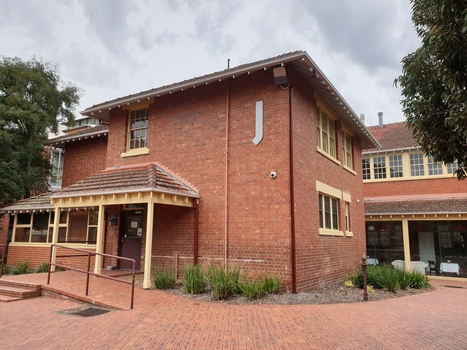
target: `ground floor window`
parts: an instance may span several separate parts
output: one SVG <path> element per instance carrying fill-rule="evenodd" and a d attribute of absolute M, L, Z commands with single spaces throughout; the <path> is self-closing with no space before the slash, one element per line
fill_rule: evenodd
<path fill-rule="evenodd" d="M 319 204 L 320 228 L 334 230 L 339 230 L 338 221 L 339 216 L 338 207 L 338 200 L 329 196 L 323 194 L 319 194 Z"/>
<path fill-rule="evenodd" d="M 467 220 L 408 220 L 408 232 L 410 251 L 410 261 L 415 262 L 419 261 L 427 264 L 426 273 L 431 274 L 465 277 L 467 276 Z M 402 221 L 380 221 L 370 222 L 366 221 L 367 255 L 372 259 L 380 264 L 385 263 L 389 264 L 396 260 L 404 260 L 404 248 L 402 226 Z"/>
<path fill-rule="evenodd" d="M 70 211 L 61 211 L 60 214 L 58 232 L 58 243 L 66 243 L 95 244 L 97 236 L 98 210 L 72 210 Z M 17 213 L 14 218 L 12 238 L 12 242 L 25 243 L 52 243 L 55 212 L 36 212 L 32 213 Z"/>

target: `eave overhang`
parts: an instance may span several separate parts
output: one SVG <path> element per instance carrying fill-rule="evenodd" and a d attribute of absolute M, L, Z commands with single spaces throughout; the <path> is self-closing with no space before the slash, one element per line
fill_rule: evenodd
<path fill-rule="evenodd" d="M 380 144 L 378 142 L 369 131 L 361 120 L 344 99 L 306 52 L 302 51 L 295 52 L 248 64 L 243 65 L 200 77 L 145 91 L 135 94 L 105 102 L 96 105 L 88 108 L 81 112 L 82 115 L 108 121 L 111 109 L 122 108 L 137 103 L 150 102 L 159 97 L 169 94 L 179 93 L 189 89 L 193 89 L 200 86 L 221 82 L 228 79 L 233 79 L 241 75 L 247 74 L 251 74 L 257 71 L 271 69 L 280 66 L 285 66 L 291 64 L 302 76 L 322 99 L 346 124 L 354 133 L 360 137 L 366 148 L 375 147 L 379 148 Z"/>

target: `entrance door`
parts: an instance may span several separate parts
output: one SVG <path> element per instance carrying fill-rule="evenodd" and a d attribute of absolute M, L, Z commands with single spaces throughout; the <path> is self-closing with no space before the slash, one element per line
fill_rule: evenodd
<path fill-rule="evenodd" d="M 140 267 L 142 246 L 143 221 L 144 219 L 143 210 L 126 210 L 122 212 L 122 222 L 120 235 L 121 249 L 120 255 L 128 258 L 135 259 L 135 269 L 139 271 Z M 120 260 L 120 269 L 132 269 L 132 263 L 125 260 Z"/>

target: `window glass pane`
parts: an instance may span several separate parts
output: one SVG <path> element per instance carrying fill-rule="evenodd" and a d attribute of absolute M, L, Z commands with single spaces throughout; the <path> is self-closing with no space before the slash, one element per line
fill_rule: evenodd
<path fill-rule="evenodd" d="M 65 227 L 61 227 L 59 228 L 58 237 L 58 243 L 66 243 L 67 241 L 66 232 L 67 232 Z"/>
<path fill-rule="evenodd" d="M 135 149 L 147 147 L 147 136 L 148 120 L 147 109 L 141 109 L 143 110 L 132 111 L 130 114 L 130 119 L 129 142 L 129 149 Z"/>
<path fill-rule="evenodd" d="M 427 159 L 427 163 L 428 167 L 429 175 L 442 175 L 442 163 L 438 162 L 435 162 L 432 156 L 430 155 L 428 155 Z"/>
<path fill-rule="evenodd" d="M 458 162 L 456 161 L 452 163 L 449 163 L 446 165 L 447 167 L 448 174 L 454 174 L 454 173 L 458 168 Z"/>
<path fill-rule="evenodd" d="M 96 210 L 90 210 L 89 213 L 89 225 L 98 225 L 98 211 Z"/>
<path fill-rule="evenodd" d="M 90 244 L 95 244 L 97 239 L 97 227 L 89 227 L 88 232 L 88 239 L 87 243 Z"/>
<path fill-rule="evenodd" d="M 323 197 L 320 193 L 319 196 L 319 218 L 320 228 L 324 228 L 323 221 Z"/>
<path fill-rule="evenodd" d="M 338 210 L 337 206 L 338 204 L 337 200 L 333 198 L 332 201 L 332 229 L 338 229 Z"/>
<path fill-rule="evenodd" d="M 33 216 L 33 226 L 32 233 L 31 242 L 44 242 L 44 244 L 47 240 L 48 227 L 49 213 L 45 212 L 36 212 Z"/>
<path fill-rule="evenodd" d="M 423 156 L 420 152 L 419 154 L 410 154 L 410 160 L 411 176 L 424 176 Z"/>
<path fill-rule="evenodd" d="M 390 166 L 390 177 L 392 178 L 396 178 L 403 177 L 402 159 L 402 155 L 396 155 L 394 156 L 389 156 Z"/>
<path fill-rule="evenodd" d="M 70 211 L 69 222 L 68 234 L 67 243 L 86 243 L 87 228 L 88 212 L 86 211 Z"/>
<path fill-rule="evenodd" d="M 15 233 L 15 242 L 29 242 L 30 236 L 30 228 L 25 228 L 17 227 Z"/>
<path fill-rule="evenodd" d="M 380 157 L 375 157 L 373 158 L 374 178 L 377 179 L 381 179 L 386 178 L 386 160 L 384 156 Z"/>
<path fill-rule="evenodd" d="M 362 161 L 362 168 L 363 178 L 364 180 L 368 180 L 371 178 L 370 165 L 370 159 L 368 158 L 363 158 Z"/>
<path fill-rule="evenodd" d="M 17 215 L 17 225 L 30 225 L 31 223 L 31 214 L 27 213 L 20 213 L 15 215 Z"/>
<path fill-rule="evenodd" d="M 324 202 L 325 220 L 325 228 L 330 229 L 331 229 L 331 209 L 330 198 L 328 197 L 324 197 Z"/>

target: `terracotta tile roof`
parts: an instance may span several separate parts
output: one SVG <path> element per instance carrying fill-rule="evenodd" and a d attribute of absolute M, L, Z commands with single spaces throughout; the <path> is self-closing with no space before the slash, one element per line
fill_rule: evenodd
<path fill-rule="evenodd" d="M 88 128 L 73 133 L 60 136 L 49 140 L 44 143 L 47 145 L 52 145 L 63 144 L 67 142 L 72 142 L 94 137 L 103 136 L 107 135 L 108 131 L 108 125 L 103 124 Z"/>
<path fill-rule="evenodd" d="M 53 210 L 55 206 L 51 204 L 51 200 L 50 196 L 54 193 L 52 192 L 47 192 L 39 195 L 21 200 L 17 202 L 4 207 L 0 209 L 0 213 L 4 213 L 22 211 L 45 210 Z"/>
<path fill-rule="evenodd" d="M 467 197 L 451 198 L 432 198 L 416 199 L 412 200 L 408 199 L 400 200 L 390 200 L 386 199 L 378 200 L 371 200 L 365 199 L 364 203 L 365 211 L 365 215 L 373 215 L 420 214 L 447 214 L 452 213 L 459 214 L 463 214 L 467 213 Z"/>
<path fill-rule="evenodd" d="M 154 163 L 124 168 L 108 169 L 96 173 L 85 179 L 81 180 L 74 184 L 65 188 L 52 197 L 58 197 L 95 194 L 129 192 L 146 191 L 150 190 L 153 191 L 178 194 L 193 197 L 198 197 L 197 192 L 192 189 L 187 185 Z"/>
<path fill-rule="evenodd" d="M 382 129 L 378 125 L 366 127 L 376 139 L 380 143 L 381 147 L 380 149 L 373 148 L 365 149 L 364 152 L 378 151 L 391 150 L 411 148 L 418 148 L 419 146 L 413 137 L 412 132 L 407 127 L 405 122 L 401 122 L 397 123 L 386 124 Z"/>

